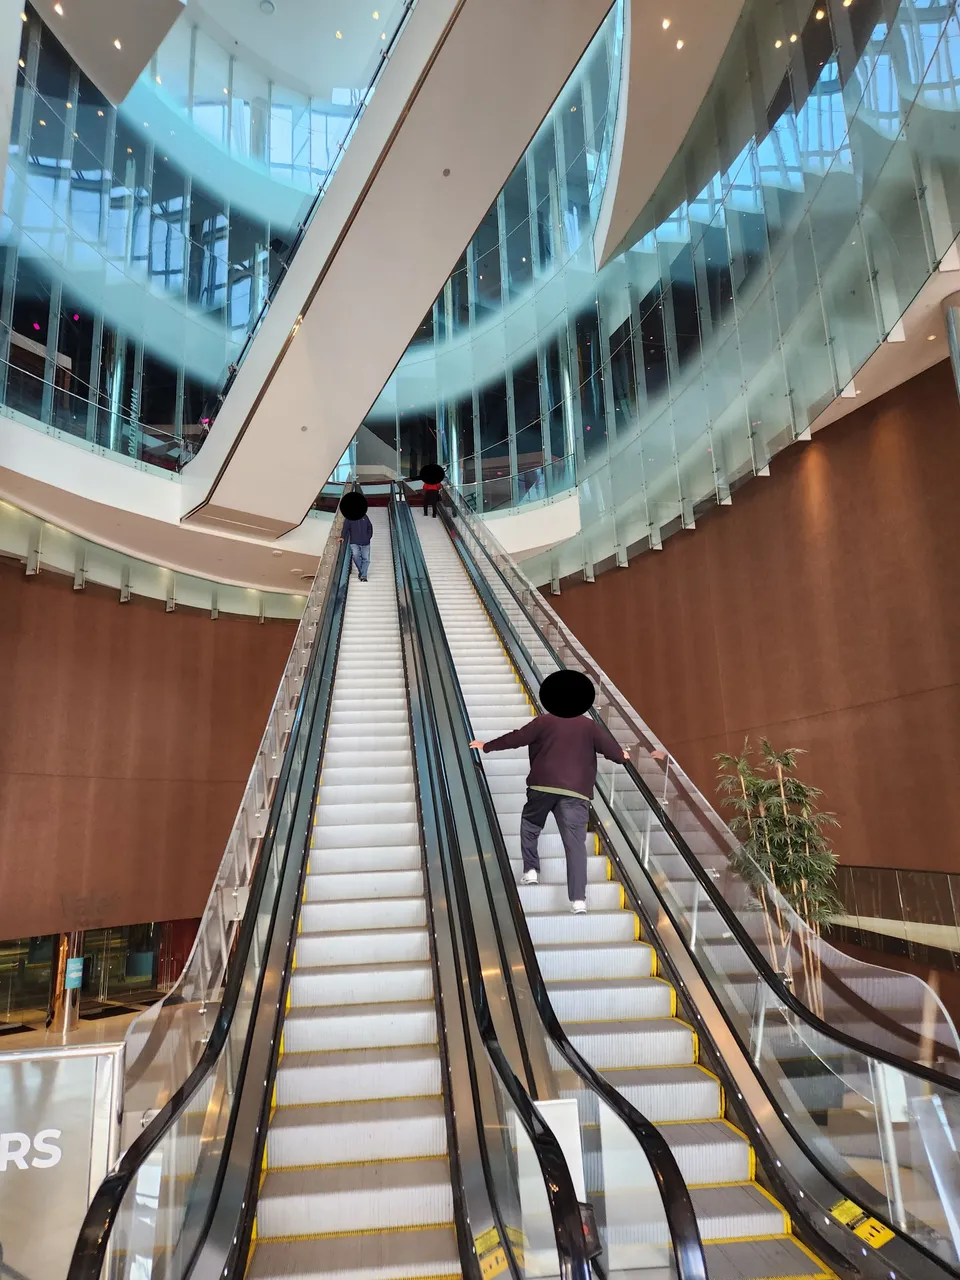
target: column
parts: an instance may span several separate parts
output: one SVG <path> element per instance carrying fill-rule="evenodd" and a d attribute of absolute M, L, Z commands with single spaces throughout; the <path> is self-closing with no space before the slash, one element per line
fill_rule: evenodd
<path fill-rule="evenodd" d="M 59 935 L 53 959 L 52 986 L 47 1022 L 48 1029 L 66 1040 L 68 1036 L 78 1026 L 80 993 L 83 974 L 83 932 L 76 931 Z"/>

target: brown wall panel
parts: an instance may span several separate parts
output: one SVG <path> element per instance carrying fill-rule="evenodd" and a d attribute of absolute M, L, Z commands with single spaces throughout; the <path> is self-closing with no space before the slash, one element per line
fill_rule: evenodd
<path fill-rule="evenodd" d="M 843 863 L 956 871 L 960 869 L 960 509 L 955 492 L 960 466 L 960 407 L 946 361 L 773 460 L 770 478 L 757 478 L 735 494 L 733 502 L 665 541 L 663 552 L 642 554 L 625 569 L 601 574 L 594 584 L 567 585 L 552 604 L 707 795 L 715 797 L 715 752 L 739 747 L 747 734 L 808 750 L 802 773 L 826 791 L 825 803 L 843 823 L 834 844 Z"/>
<path fill-rule="evenodd" d="M 121 606 L 115 592 L 93 586 L 75 593 L 70 580 L 50 573 L 27 580 L 20 565 L 0 564 L 0 938 L 67 930 L 200 915 L 245 785 L 295 631 L 294 623 L 209 615 L 182 609 L 168 615 L 161 603 L 135 599 Z"/>

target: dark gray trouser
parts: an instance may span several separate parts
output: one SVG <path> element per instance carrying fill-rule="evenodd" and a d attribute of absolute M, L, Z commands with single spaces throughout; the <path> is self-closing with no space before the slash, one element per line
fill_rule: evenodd
<path fill-rule="evenodd" d="M 562 840 L 566 858 L 568 895 L 571 902 L 586 900 L 587 862 L 586 842 L 589 805 L 586 800 L 528 789 L 526 802 L 521 814 L 520 839 L 524 871 L 540 869 L 538 841 L 548 815 L 553 811 Z"/>

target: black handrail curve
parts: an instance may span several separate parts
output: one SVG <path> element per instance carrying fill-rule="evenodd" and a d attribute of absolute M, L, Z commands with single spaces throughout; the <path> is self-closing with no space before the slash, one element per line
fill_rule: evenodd
<path fill-rule="evenodd" d="M 960 1093 L 960 1080 L 925 1064 L 915 1062 L 879 1046 L 875 1046 L 825 1022 L 791 991 L 747 932 L 736 914 L 723 897 L 633 763 L 625 761 L 624 766 L 685 862 L 764 981 L 791 1012 L 815 1031 L 854 1052 L 871 1057 L 906 1074 L 914 1076 L 952 1093 Z M 452 521 L 446 520 L 452 539 L 498 633 L 519 652 L 529 671 L 527 678 L 520 673 L 532 699 L 536 700 L 535 666 L 524 643 L 503 611 Z M 481 544 L 490 565 L 544 646 L 559 665 L 563 664 L 524 602 L 517 595 L 512 586 Z M 875 1020 L 879 1011 L 865 1003 L 865 1008 Z M 897 1030 L 902 1036 L 906 1029 L 898 1024 Z M 592 715 L 602 724 L 599 715 L 593 710 Z"/>
<path fill-rule="evenodd" d="M 545 1030 L 559 1053 L 573 1070 L 628 1128 L 649 1162 L 662 1202 L 675 1253 L 678 1280 L 706 1280 L 707 1272 L 704 1249 L 690 1193 L 671 1148 L 657 1128 L 587 1062 L 571 1043 L 554 1011 L 529 931 L 485 775 L 477 757 L 473 755 L 474 775 L 485 817 L 502 876 L 507 886 L 507 896 L 534 1002 Z M 469 717 L 445 633 L 441 624 L 437 631 L 438 642 L 442 645 L 461 721 L 461 735 L 466 737 Z M 422 571 L 438 622 L 441 616 L 424 562 Z M 480 862 L 487 879 L 486 860 L 481 856 Z M 417 552 L 422 563 L 422 551 L 418 544 Z"/>
<path fill-rule="evenodd" d="M 569 1169 L 557 1139 L 541 1117 L 507 1059 L 498 1038 L 488 1000 L 460 847 L 460 829 L 451 810 L 448 772 L 441 745 L 435 690 L 429 680 L 422 680 L 421 691 L 428 710 L 431 758 L 434 769 L 443 781 L 438 798 L 448 854 L 444 861 L 444 874 L 451 871 L 456 891 L 454 898 L 472 1007 L 481 1039 L 540 1161 L 561 1257 L 569 1260 L 575 1276 L 590 1280 L 591 1270 L 583 1239 L 583 1221 Z M 424 635 L 430 628 L 423 614 L 423 601 L 414 584 L 411 562 L 419 549 L 412 531 L 398 515 L 396 503 L 391 503 L 391 518 L 403 580 L 410 604 L 410 618 L 421 665 L 430 666 Z M 417 574 L 422 582 L 426 574 Z"/>
<path fill-rule="evenodd" d="M 318 633 L 309 660 L 275 791 L 266 831 L 250 887 L 248 903 L 228 966 L 223 995 L 209 1038 L 195 1067 L 123 1155 L 116 1168 L 102 1181 L 87 1210 L 68 1269 L 67 1280 L 99 1280 L 109 1240 L 127 1189 L 140 1169 L 185 1110 L 207 1076 L 213 1071 L 224 1047 L 236 1011 L 245 975 L 245 969 L 258 921 L 257 911 L 250 908 L 261 899 L 285 791 L 290 779 L 295 745 L 302 727 L 309 688 L 319 662 L 330 641 L 335 615 L 343 606 L 342 591 L 328 595 Z M 331 581 L 341 578 L 346 553 L 345 544 L 339 548 Z"/>

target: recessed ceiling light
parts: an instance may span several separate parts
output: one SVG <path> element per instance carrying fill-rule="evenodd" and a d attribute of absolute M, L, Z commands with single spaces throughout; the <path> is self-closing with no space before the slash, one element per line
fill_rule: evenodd
<path fill-rule="evenodd" d="M 121 41 L 116 37 L 113 42 L 114 47 L 118 50 L 122 49 Z"/>
<path fill-rule="evenodd" d="M 383 32 L 381 36 L 382 41 L 383 40 L 386 40 L 386 32 Z"/>
<path fill-rule="evenodd" d="M 132 154 L 132 148 L 130 147 L 127 148 L 127 153 L 130 154 Z"/>
<path fill-rule="evenodd" d="M 936 335 L 935 334 L 931 334 L 927 336 L 927 341 L 932 341 L 936 339 Z"/>
<path fill-rule="evenodd" d="M 795 43 L 796 42 L 798 38 L 796 33 L 792 33 L 790 37 L 790 41 L 791 43 Z"/>
<path fill-rule="evenodd" d="M 825 16 L 825 11 L 822 9 L 818 9 L 815 14 L 816 21 L 822 20 Z"/>
<path fill-rule="evenodd" d="M 782 40 L 779 39 L 775 41 L 775 48 L 778 49 L 782 47 Z"/>
<path fill-rule="evenodd" d="M 158 74 L 155 78 L 157 84 L 162 84 L 162 79 Z"/>
<path fill-rule="evenodd" d="M 97 113 L 99 117 L 103 117 L 104 113 L 102 109 L 99 109 Z"/>
<path fill-rule="evenodd" d="M 680 38 L 676 43 L 676 49 L 681 50 L 684 46 L 684 41 Z"/>
<path fill-rule="evenodd" d="M 229 91 L 228 87 L 224 87 L 223 92 L 224 94 L 228 94 L 230 92 Z"/>
<path fill-rule="evenodd" d="M 42 127 L 46 125 L 46 121 L 40 118 L 39 123 Z"/>
<path fill-rule="evenodd" d="M 62 4 L 56 3 L 54 6 L 54 12 L 60 16 L 63 16 L 64 12 Z"/>
<path fill-rule="evenodd" d="M 379 20 L 379 11 L 375 10 L 372 14 L 372 18 L 375 20 Z"/>
<path fill-rule="evenodd" d="M 73 104 L 71 102 L 68 101 L 65 103 L 66 109 L 72 109 Z"/>
<path fill-rule="evenodd" d="M 337 39 L 342 39 L 342 32 L 338 29 L 335 34 Z"/>
<path fill-rule="evenodd" d="M 266 15 L 272 15 L 275 11 L 276 6 L 275 5 L 274 0 L 260 0 L 260 11 Z"/>
<path fill-rule="evenodd" d="M 28 19 L 27 20 L 27 16 L 26 12 L 21 12 L 21 18 L 22 22 L 26 23 Z"/>
<path fill-rule="evenodd" d="M 671 18 L 664 18 L 662 21 L 662 29 L 665 30 L 669 29 L 671 22 Z"/>
<path fill-rule="evenodd" d="M 852 3 L 852 0 L 843 0 L 843 7 L 850 7 Z"/>
<path fill-rule="evenodd" d="M 576 112 L 577 108 L 576 109 L 576 105 L 574 105 L 570 107 L 571 112 Z"/>
<path fill-rule="evenodd" d="M 278 557 L 283 554 L 282 550 L 275 549 L 271 552 L 273 556 Z"/>
<path fill-rule="evenodd" d="M 21 68 L 25 68 L 25 62 L 21 57 L 18 64 Z"/>

